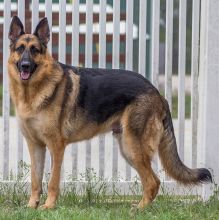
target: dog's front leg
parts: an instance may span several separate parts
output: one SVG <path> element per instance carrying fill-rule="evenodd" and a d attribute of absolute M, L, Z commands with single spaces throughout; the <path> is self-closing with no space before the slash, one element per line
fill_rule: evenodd
<path fill-rule="evenodd" d="M 51 175 L 48 186 L 48 196 L 44 205 L 41 206 L 41 210 L 42 209 L 54 208 L 59 194 L 59 190 L 60 176 L 61 168 L 64 154 L 65 146 L 60 142 L 55 142 L 51 145 L 48 145 L 52 158 L 52 170 Z"/>
<path fill-rule="evenodd" d="M 31 195 L 28 203 L 28 207 L 35 208 L 37 208 L 38 205 L 40 200 L 40 195 L 42 191 L 42 184 L 44 165 L 45 161 L 45 157 L 46 147 L 40 144 L 28 142 L 28 147 L 30 155 L 31 161 Z"/>

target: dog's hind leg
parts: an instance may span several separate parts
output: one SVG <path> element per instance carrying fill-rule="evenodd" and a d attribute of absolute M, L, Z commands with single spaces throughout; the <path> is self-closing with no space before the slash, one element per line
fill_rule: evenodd
<path fill-rule="evenodd" d="M 27 141 L 28 143 L 28 147 L 30 155 L 31 161 L 31 196 L 30 198 L 27 206 L 31 208 L 37 208 L 38 205 L 40 200 L 40 195 L 42 191 L 42 183 L 44 167 L 45 157 L 46 147 L 40 144 L 33 143 L 29 141 Z"/>
<path fill-rule="evenodd" d="M 158 192 L 160 183 L 159 179 L 153 171 L 151 166 L 151 162 L 152 156 L 154 152 L 158 147 L 162 133 L 162 127 L 159 123 L 153 126 L 153 122 L 149 119 L 146 128 L 141 135 L 138 135 L 132 131 L 129 127 L 129 125 L 126 120 L 123 120 L 123 134 L 116 134 L 120 147 L 122 153 L 126 160 L 135 168 L 139 175 L 143 186 L 143 197 L 137 207 L 141 209 L 152 202 L 156 196 Z"/>
<path fill-rule="evenodd" d="M 163 126 L 162 122 L 156 114 L 153 114 L 148 120 L 146 125 L 141 138 L 141 146 L 144 158 L 144 163 L 153 177 L 151 179 L 147 178 L 147 185 L 148 185 L 147 189 L 147 193 L 151 201 L 153 201 L 157 194 L 159 189 L 160 183 L 160 181 L 156 175 L 153 171 L 151 167 L 151 161 L 155 152 L 157 151 L 161 140 L 163 135 Z M 144 205 L 144 200 L 142 200 L 139 204 L 138 208 L 142 208 L 146 205 Z"/>

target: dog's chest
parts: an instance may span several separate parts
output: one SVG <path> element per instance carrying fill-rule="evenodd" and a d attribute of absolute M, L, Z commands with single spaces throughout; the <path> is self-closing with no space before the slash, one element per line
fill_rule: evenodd
<path fill-rule="evenodd" d="M 39 114 L 31 115 L 19 116 L 18 114 L 18 118 L 19 124 L 25 137 L 28 138 L 30 138 L 34 140 L 39 140 L 44 141 L 47 137 L 52 135 L 56 133 L 57 127 L 56 120 L 53 119 L 48 115 L 44 113 L 37 113 Z"/>

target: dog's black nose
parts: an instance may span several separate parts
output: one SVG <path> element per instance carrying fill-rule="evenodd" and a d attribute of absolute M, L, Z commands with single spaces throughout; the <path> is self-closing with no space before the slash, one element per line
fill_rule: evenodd
<path fill-rule="evenodd" d="M 22 61 L 21 63 L 21 67 L 26 70 L 29 69 L 30 65 L 30 62 L 28 61 Z"/>

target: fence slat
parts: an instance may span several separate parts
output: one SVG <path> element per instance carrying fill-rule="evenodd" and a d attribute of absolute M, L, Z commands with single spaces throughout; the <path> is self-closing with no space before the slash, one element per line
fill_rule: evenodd
<path fill-rule="evenodd" d="M 178 132 L 179 132 L 178 146 L 179 150 L 179 154 L 182 160 L 184 160 L 184 140 L 185 120 L 185 68 L 186 48 L 186 0 L 180 0 L 179 13 L 179 54 L 178 75 L 178 90 L 179 88 L 178 97 L 178 112 L 179 128 Z"/>
<path fill-rule="evenodd" d="M 173 0 L 167 0 L 166 3 L 166 33 L 165 52 L 165 98 L 166 98 L 168 102 L 170 107 L 170 111 L 172 112 L 172 54 L 173 36 Z"/>
<path fill-rule="evenodd" d="M 201 6 L 200 39 L 199 84 L 199 118 L 198 143 L 198 153 L 200 161 L 199 166 L 209 167 L 213 175 L 214 185 L 219 185 L 219 176 L 218 169 L 219 171 L 218 155 L 219 137 L 218 133 L 219 129 L 219 113 L 218 115 L 219 103 L 218 95 L 219 93 L 219 64 L 218 60 L 219 54 L 219 46 L 218 42 L 219 30 L 218 25 L 219 15 L 218 11 L 219 5 L 219 1 L 200 1 Z M 202 187 L 202 199 L 206 201 L 215 194 L 215 188 L 209 184 Z"/>
<path fill-rule="evenodd" d="M 125 63 L 127 71 L 128 70 L 132 70 L 133 68 L 133 0 L 127 0 L 126 5 L 126 59 Z"/>
<path fill-rule="evenodd" d="M 173 0 L 167 0 L 166 3 L 166 28 L 165 39 L 166 37 L 165 44 L 165 97 L 167 100 L 169 104 L 170 111 L 172 112 L 172 55 L 173 35 Z M 162 170 L 160 173 L 161 178 L 165 178 L 165 174 Z M 159 171 L 161 167 L 161 166 L 160 162 L 159 165 Z"/>
<path fill-rule="evenodd" d="M 73 8 L 72 6 L 72 65 L 78 66 L 79 64 L 79 0 L 74 0 L 72 4 Z"/>
<path fill-rule="evenodd" d="M 153 84 L 156 88 L 158 88 L 159 66 L 159 39 L 160 21 L 160 0 L 153 0 L 152 5 L 152 40 L 151 45 L 152 43 L 151 54 L 151 62 L 152 60 L 151 69 L 151 80 Z M 154 158 L 153 169 L 157 171 L 162 169 L 161 166 L 160 162 L 158 159 L 158 157 Z"/>
<path fill-rule="evenodd" d="M 92 56 L 93 38 L 92 34 L 93 30 L 93 0 L 88 0 L 90 1 L 86 1 L 86 31 L 85 54 L 85 66 L 88 67 L 92 67 Z"/>
<path fill-rule="evenodd" d="M 50 53 L 52 53 L 52 0 L 45 0 L 45 16 L 47 17 L 49 25 L 50 31 L 50 39 L 48 43 L 48 46 L 47 47 Z M 52 171 L 50 171 L 51 167 L 51 157 L 50 153 L 47 148 L 45 160 L 45 177 L 48 178 L 48 174 Z"/>
<path fill-rule="evenodd" d="M 113 52 L 112 68 L 118 69 L 119 68 L 120 58 L 119 60 L 120 48 L 120 38 L 119 40 L 120 34 L 120 4 L 118 4 L 118 1 L 114 0 L 113 1 L 113 49 L 112 54 Z M 113 149 L 112 168 L 112 177 L 115 179 L 117 179 L 118 175 L 118 145 L 117 141 L 113 136 Z"/>
<path fill-rule="evenodd" d="M 3 180 L 7 180 L 9 177 L 9 127 L 10 107 L 10 98 L 9 94 L 8 77 L 8 73 L 7 64 L 9 53 L 9 41 L 8 37 L 9 27 L 9 22 L 11 19 L 11 1 L 9 0 L 8 1 L 4 1 L 4 16 L 3 21 L 4 19 L 3 36 L 3 55 L 4 53 L 3 60 L 3 110 L 3 159 L 4 162 L 3 167 Z"/>
<path fill-rule="evenodd" d="M 100 16 L 99 23 L 100 27 L 99 38 L 99 67 L 101 68 L 105 68 L 106 66 L 106 0 L 101 0 L 100 3 L 100 11 L 99 18 Z M 100 135 L 99 138 L 99 176 L 104 178 L 105 174 L 105 135 Z"/>
<path fill-rule="evenodd" d="M 106 66 L 106 0 L 101 0 L 100 3 L 100 13 L 99 18 L 100 16 L 99 23 L 100 27 L 99 38 L 99 67 L 101 68 L 105 68 Z"/>
<path fill-rule="evenodd" d="M 50 41 L 48 43 L 48 49 L 50 52 L 51 54 L 52 50 L 52 0 L 45 0 L 45 16 L 47 17 L 49 25 L 50 31 Z"/>
<path fill-rule="evenodd" d="M 198 69 L 199 62 L 199 36 L 200 32 L 199 28 L 200 10 L 200 0 L 193 0 L 193 4 L 192 9 L 193 7 L 192 16 L 192 47 L 191 74 L 191 78 L 192 82 L 191 83 L 192 87 L 191 94 L 191 111 L 192 131 L 192 167 L 196 167 L 197 165 L 197 132 L 198 112 L 198 79 L 199 67 Z"/>
<path fill-rule="evenodd" d="M 119 36 L 120 38 L 120 5 L 117 0 L 113 0 L 113 54 L 112 67 L 116 69 L 120 68 L 119 67 L 120 58 L 119 60 L 120 45 L 120 41 Z"/>
<path fill-rule="evenodd" d="M 39 20 L 39 0 L 32 0 L 32 24 L 31 28 L 32 32 L 33 33 L 36 27 Z"/>
<path fill-rule="evenodd" d="M 112 162 L 112 176 L 114 180 L 117 180 L 118 176 L 118 143 L 115 137 L 114 136 L 112 137 L 113 141 L 113 147 L 112 151 L 113 149 Z"/>
<path fill-rule="evenodd" d="M 152 77 L 152 82 L 155 87 L 158 88 L 159 67 L 159 39 L 160 21 L 160 0 L 153 0 L 152 7 L 152 54 L 151 52 L 152 67 L 151 71 Z"/>
<path fill-rule="evenodd" d="M 79 0 L 74 0 L 72 3 L 72 65 L 77 66 L 79 65 Z M 76 142 L 74 145 L 73 143 L 71 147 L 72 151 L 72 175 L 74 179 L 77 179 L 78 171 L 78 145 Z"/>
<path fill-rule="evenodd" d="M 133 0 L 127 0 L 126 3 L 126 53 L 125 68 L 128 70 L 133 70 L 133 5 Z M 126 160 L 126 180 L 131 180 L 131 168 L 128 162 Z"/>
<path fill-rule="evenodd" d="M 146 58 L 146 23 L 147 5 L 147 0 L 140 0 L 140 6 L 139 11 L 140 9 L 139 18 L 139 58 L 138 56 L 139 61 L 138 72 L 144 76 L 145 76 L 145 72 Z"/>
<path fill-rule="evenodd" d="M 60 0 L 59 3 L 59 44 L 58 49 L 59 47 L 58 54 L 58 60 L 63 63 L 67 62 L 66 61 L 66 1 L 62 0 Z M 64 164 L 63 162 L 61 173 L 61 180 L 65 179 Z"/>
<path fill-rule="evenodd" d="M 90 1 L 86 1 L 86 30 L 85 49 L 85 67 L 92 67 L 92 56 L 93 38 L 93 0 L 88 0 Z M 86 141 L 86 169 L 90 169 L 91 167 L 91 141 L 89 140 L 90 141 Z"/>
<path fill-rule="evenodd" d="M 89 140 L 87 141 L 86 142 L 86 168 L 88 171 L 91 167 L 91 141 Z"/>
<path fill-rule="evenodd" d="M 71 148 L 72 164 L 72 175 L 73 179 L 77 179 L 78 171 L 78 165 L 77 167 L 78 161 L 78 144 L 76 143 L 74 144 L 72 144 Z"/>
<path fill-rule="evenodd" d="M 23 136 L 19 128 L 17 131 L 18 139 L 18 143 L 17 160 L 17 173 L 20 174 L 22 173 L 22 169 L 21 168 L 20 163 L 23 159 Z M 18 16 L 25 27 L 25 5 L 24 1 L 20 0 L 18 0 Z"/>
<path fill-rule="evenodd" d="M 19 17 L 21 21 L 24 25 L 25 27 L 25 5 L 24 1 L 20 0 L 18 0 L 18 17 Z"/>
<path fill-rule="evenodd" d="M 100 178 L 104 178 L 105 176 L 105 135 L 100 135 L 99 138 L 99 176 Z"/>
<path fill-rule="evenodd" d="M 60 2 L 59 0 L 59 49 L 58 58 L 60 62 L 65 63 L 66 59 L 66 27 L 66 1 L 61 0 Z"/>

